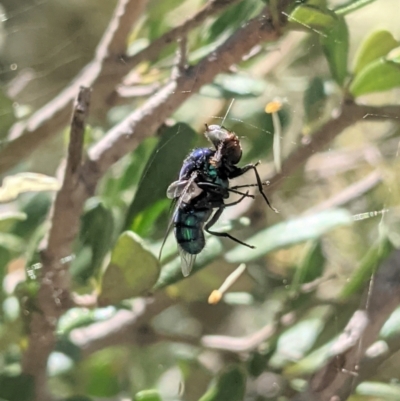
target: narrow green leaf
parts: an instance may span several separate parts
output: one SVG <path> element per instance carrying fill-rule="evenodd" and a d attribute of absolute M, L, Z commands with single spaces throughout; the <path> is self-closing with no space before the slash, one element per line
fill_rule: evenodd
<path fill-rule="evenodd" d="M 171 182 L 177 179 L 180 168 L 185 157 L 193 145 L 197 133 L 188 125 L 183 123 L 179 123 L 165 129 L 160 140 L 149 159 L 144 170 L 134 198 L 128 210 L 125 225 L 126 229 L 131 227 L 133 221 L 138 214 L 159 200 L 166 198 L 166 191 Z"/>
<path fill-rule="evenodd" d="M 324 267 L 326 261 L 322 249 L 321 242 L 317 240 L 313 242 L 306 248 L 306 252 L 304 257 L 300 264 L 296 269 L 292 282 L 291 286 L 293 290 L 298 290 L 300 285 L 304 283 L 310 282 L 316 279 L 322 275 Z"/>
<path fill-rule="evenodd" d="M 246 240 L 246 242 L 256 247 L 256 249 L 248 249 L 242 246 L 237 246 L 227 253 L 225 257 L 228 262 L 233 263 L 239 263 L 252 261 L 263 256 L 268 253 L 281 248 L 286 247 L 308 240 L 316 239 L 325 233 L 339 226 L 350 225 L 353 220 L 351 215 L 343 209 L 333 209 L 309 216 L 305 216 L 284 222 L 278 224 L 261 231 L 252 237 Z"/>
<path fill-rule="evenodd" d="M 289 17 L 289 22 L 294 22 L 307 27 L 308 28 L 326 29 L 334 27 L 337 21 L 336 14 L 326 8 L 318 7 L 308 4 L 300 5 L 293 10 Z"/>
<path fill-rule="evenodd" d="M 349 34 L 347 25 L 344 18 L 339 18 L 332 30 L 326 31 L 326 35 L 321 36 L 321 42 L 333 79 L 341 86 L 343 86 L 347 73 L 347 64 L 349 45 Z"/>
<path fill-rule="evenodd" d="M 375 1 L 376 0 L 351 0 L 348 2 L 340 6 L 334 10 L 337 15 L 339 15 L 343 16 L 355 11 Z"/>
<path fill-rule="evenodd" d="M 386 60 L 383 57 L 369 64 L 355 77 L 350 86 L 350 91 L 353 96 L 356 97 L 366 94 L 375 92 L 379 92 L 392 89 L 396 87 L 400 86 L 400 65 Z"/>
<path fill-rule="evenodd" d="M 390 253 L 393 249 L 391 242 L 384 236 L 378 243 L 371 247 L 361 261 L 358 267 L 343 288 L 338 298 L 341 301 L 345 301 L 351 296 L 363 289 L 364 289 L 365 285 L 374 273 L 377 267 Z"/>
<path fill-rule="evenodd" d="M 159 266 L 157 258 L 145 247 L 141 238 L 132 232 L 124 232 L 119 238 L 116 245 L 112 251 L 111 260 L 104 273 L 102 278 L 101 291 L 99 297 L 99 305 L 103 306 L 117 303 L 125 299 L 143 295 L 153 287 L 159 275 Z"/>
<path fill-rule="evenodd" d="M 394 39 L 393 34 L 386 30 L 379 30 L 374 32 L 365 39 L 359 48 L 357 53 L 355 57 L 354 68 L 353 68 L 355 75 L 359 74 L 363 68 L 365 68 L 367 65 L 381 57 L 386 56 L 392 49 L 396 48 L 400 44 Z"/>
<path fill-rule="evenodd" d="M 239 99 L 244 99 L 257 97 L 263 94 L 266 89 L 266 85 L 265 81 L 256 79 L 243 74 L 219 74 L 216 78 L 213 83 L 202 88 L 200 92 L 201 95 L 216 98 L 221 98 L 230 99 L 234 98 Z"/>
<path fill-rule="evenodd" d="M 400 64 L 400 47 L 396 47 L 389 52 L 386 57 L 386 60 L 397 64 Z"/>
<path fill-rule="evenodd" d="M 397 336 L 400 334 L 400 307 L 399 307 L 394 310 L 394 311 L 389 318 L 385 323 L 382 328 L 379 336 L 384 339 L 387 339 L 392 337 Z"/>
<path fill-rule="evenodd" d="M 398 401 L 400 398 L 400 388 L 398 384 L 389 384 L 377 382 L 363 382 L 357 386 L 356 390 L 356 394 L 372 397 L 375 399 L 379 398 L 379 399 L 387 401 Z"/>
<path fill-rule="evenodd" d="M 227 32 L 230 33 L 239 27 L 244 21 L 249 19 L 260 11 L 261 5 L 258 1 L 247 0 L 234 5 L 226 10 L 219 16 L 215 20 L 207 30 L 208 39 L 208 43 L 212 43 L 216 38 Z"/>
<path fill-rule="evenodd" d="M 2 186 L 0 188 L 0 202 L 8 202 L 18 197 L 21 193 L 30 192 L 51 191 L 55 191 L 60 188 L 60 184 L 56 178 L 36 173 L 24 172 L 26 173 L 19 173 L 12 176 L 8 176 L 4 178 Z"/>
<path fill-rule="evenodd" d="M 137 393 L 134 398 L 134 401 L 162 401 L 162 400 L 158 391 L 156 390 L 150 389 L 152 390 L 144 390 Z"/>
<path fill-rule="evenodd" d="M 60 319 L 57 326 L 57 334 L 60 336 L 64 336 L 69 334 L 73 329 L 81 327 L 87 326 L 93 323 L 106 320 L 112 317 L 116 313 L 116 308 L 111 306 L 104 308 L 98 308 L 90 310 L 86 308 L 73 308 L 64 313 Z"/>
<path fill-rule="evenodd" d="M 238 366 L 232 366 L 223 372 L 216 381 L 198 401 L 221 401 L 225 400 L 234 401 L 243 401 L 245 393 L 246 383 L 246 376 L 243 370 Z"/>

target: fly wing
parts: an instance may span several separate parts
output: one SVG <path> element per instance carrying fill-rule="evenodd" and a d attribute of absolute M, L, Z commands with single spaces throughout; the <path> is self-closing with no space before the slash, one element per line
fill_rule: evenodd
<path fill-rule="evenodd" d="M 181 260 L 181 267 L 183 276 L 185 277 L 189 276 L 190 273 L 193 267 L 197 255 L 195 254 L 189 254 L 178 245 L 178 248 Z"/>
<path fill-rule="evenodd" d="M 191 199 L 197 197 L 202 191 L 193 180 L 197 177 L 197 173 L 192 173 L 192 174 L 189 180 L 180 180 L 174 182 L 168 187 L 167 192 L 167 198 L 172 199 L 180 198 L 179 200 L 185 203 L 189 203 Z"/>
<path fill-rule="evenodd" d="M 170 199 L 174 199 L 179 197 L 185 189 L 186 185 L 188 184 L 189 180 L 177 180 L 179 181 L 175 181 L 168 187 L 167 192 L 167 197 Z"/>
<path fill-rule="evenodd" d="M 180 181 L 175 181 L 168 187 L 167 192 L 167 197 L 170 198 L 170 195 L 177 193 L 180 195 L 172 197 L 173 201 L 175 204 L 173 213 L 168 225 L 167 230 L 162 243 L 159 254 L 159 260 L 161 259 L 162 251 L 169 233 L 172 228 L 173 224 L 176 214 L 182 203 L 187 203 L 186 201 L 188 193 L 192 194 L 193 192 L 188 192 L 191 186 L 195 186 L 200 191 L 202 191 L 194 182 L 197 176 L 197 172 L 193 172 L 188 180 Z M 182 189 L 180 183 L 185 183 Z"/>

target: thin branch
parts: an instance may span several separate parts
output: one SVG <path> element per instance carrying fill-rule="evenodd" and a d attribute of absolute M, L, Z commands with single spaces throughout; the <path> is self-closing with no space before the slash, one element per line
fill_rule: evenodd
<path fill-rule="evenodd" d="M 58 133 L 67 123 L 74 98 L 80 86 L 91 86 L 93 90 L 92 114 L 102 117 L 113 105 L 118 103 L 119 98 L 116 88 L 126 74 L 143 60 L 154 60 L 167 45 L 184 36 L 191 30 L 199 26 L 209 17 L 221 11 L 240 0 L 214 0 L 207 3 L 202 9 L 182 23 L 154 41 L 147 47 L 132 57 L 125 57 L 126 47 L 129 34 L 134 24 L 143 14 L 148 0 L 119 0 L 113 17 L 104 35 L 97 48 L 94 60 L 84 67 L 67 88 L 42 108 L 34 113 L 26 122 L 18 122 L 11 128 L 9 137 L 10 141 L 0 151 L 0 174 L 13 167 L 52 136 Z"/>
<path fill-rule="evenodd" d="M 209 335 L 201 337 L 201 345 L 206 348 L 227 351 L 235 353 L 247 353 L 255 350 L 258 346 L 272 337 L 276 332 L 277 328 L 277 324 L 268 324 L 259 330 L 249 335 L 242 337 L 236 337 L 221 335 Z"/>
<path fill-rule="evenodd" d="M 398 250 L 383 262 L 382 266 L 372 279 L 369 286 L 366 290 L 361 304 L 361 308 L 354 313 L 347 326 L 331 349 L 332 358 L 318 371 L 314 374 L 310 381 L 308 390 L 304 393 L 295 397 L 294 400 L 320 401 L 345 400 L 350 396 L 358 382 L 359 371 L 363 371 L 364 356 L 366 351 L 376 340 L 383 325 L 394 310 L 398 307 L 400 300 L 400 251 Z"/>
<path fill-rule="evenodd" d="M 91 92 L 89 88 L 81 87 L 72 116 L 68 154 L 62 187 L 56 196 L 50 216 L 52 225 L 41 253 L 42 261 L 42 269 L 40 273 L 40 286 L 37 297 L 37 311 L 31 311 L 29 345 L 23 356 L 23 372 L 34 377 L 35 381 L 35 400 L 42 401 L 50 399 L 46 384 L 47 359 L 55 344 L 55 330 L 57 321 L 60 315 L 70 307 L 69 278 L 67 271 L 70 252 L 71 240 L 76 236 L 79 225 L 79 220 L 82 204 L 75 205 L 73 195 L 77 186 L 81 185 L 80 175 L 85 123 L 87 117 Z"/>
<path fill-rule="evenodd" d="M 95 352 L 106 347 L 118 344 L 126 344 L 147 345 L 158 341 L 158 338 L 149 325 L 150 321 L 161 312 L 171 306 L 175 302 L 160 291 L 154 298 L 147 299 L 143 298 L 136 299 L 131 310 L 120 310 L 111 318 L 106 321 L 93 324 L 87 327 L 75 329 L 70 333 L 69 338 L 74 344 L 80 348 L 82 357 L 86 357 Z"/>
<path fill-rule="evenodd" d="M 400 350 L 400 335 L 398 334 L 389 337 L 384 341 L 379 341 L 371 346 L 367 351 L 364 357 L 360 363 L 359 374 L 355 379 L 354 388 L 360 383 L 376 375 L 382 364 L 389 359 L 394 355 Z"/>
<path fill-rule="evenodd" d="M 282 172 L 275 174 L 267 179 L 271 182 L 268 192 L 276 190 L 283 181 L 297 170 L 299 166 L 303 165 L 307 159 L 315 153 L 322 150 L 326 146 L 341 133 L 347 128 L 360 121 L 381 121 L 394 120 L 400 122 L 400 106 L 384 106 L 380 107 L 364 106 L 358 105 L 349 101 L 342 106 L 341 114 L 338 118 L 330 120 L 317 130 L 312 136 L 309 142 L 296 148 L 287 158 L 282 165 Z"/>
<path fill-rule="evenodd" d="M 330 208 L 342 206 L 348 203 L 353 200 L 358 198 L 373 188 L 377 185 L 382 181 L 382 174 L 378 171 L 374 171 L 366 177 L 362 179 L 347 187 L 343 190 L 337 194 L 313 207 L 312 207 L 305 212 L 307 214 L 313 214 Z"/>
<path fill-rule="evenodd" d="M 241 0 L 211 0 L 201 9 L 197 13 L 169 31 L 154 41 L 146 48 L 140 52 L 130 57 L 125 58 L 126 64 L 131 68 L 137 65 L 144 60 L 154 61 L 165 46 L 169 45 L 178 39 L 186 36 L 192 30 L 202 25 L 205 20 L 211 16 L 222 11 L 225 8 L 239 2 Z"/>

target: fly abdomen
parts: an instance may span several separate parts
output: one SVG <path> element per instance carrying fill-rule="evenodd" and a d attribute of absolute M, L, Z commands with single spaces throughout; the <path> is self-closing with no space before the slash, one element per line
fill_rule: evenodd
<path fill-rule="evenodd" d="M 188 208 L 178 210 L 174 222 L 175 229 L 174 230 L 177 242 L 184 251 L 193 255 L 200 253 L 203 249 L 205 245 L 205 240 L 203 232 L 203 225 L 210 215 L 211 210 L 202 209 L 198 210 L 187 207 Z"/>

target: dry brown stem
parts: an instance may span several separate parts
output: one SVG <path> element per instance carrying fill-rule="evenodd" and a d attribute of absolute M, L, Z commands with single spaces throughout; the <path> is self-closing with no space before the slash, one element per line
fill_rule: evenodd
<path fill-rule="evenodd" d="M 81 86 L 72 117 L 67 161 L 62 186 L 56 196 L 51 213 L 51 219 L 52 225 L 45 243 L 41 252 L 42 264 L 39 281 L 40 285 L 37 297 L 37 310 L 30 311 L 30 326 L 29 345 L 23 356 L 22 364 L 24 373 L 31 375 L 35 381 L 35 400 L 45 401 L 49 399 L 46 383 L 46 371 L 48 356 L 53 349 L 56 341 L 55 330 L 58 319 L 62 313 L 71 306 L 69 290 L 68 261 L 71 254 L 71 242 L 78 232 L 80 215 L 72 208 L 74 192 L 78 186 L 82 185 L 80 178 L 81 170 L 81 162 L 86 118 L 88 114 L 91 90 Z"/>

